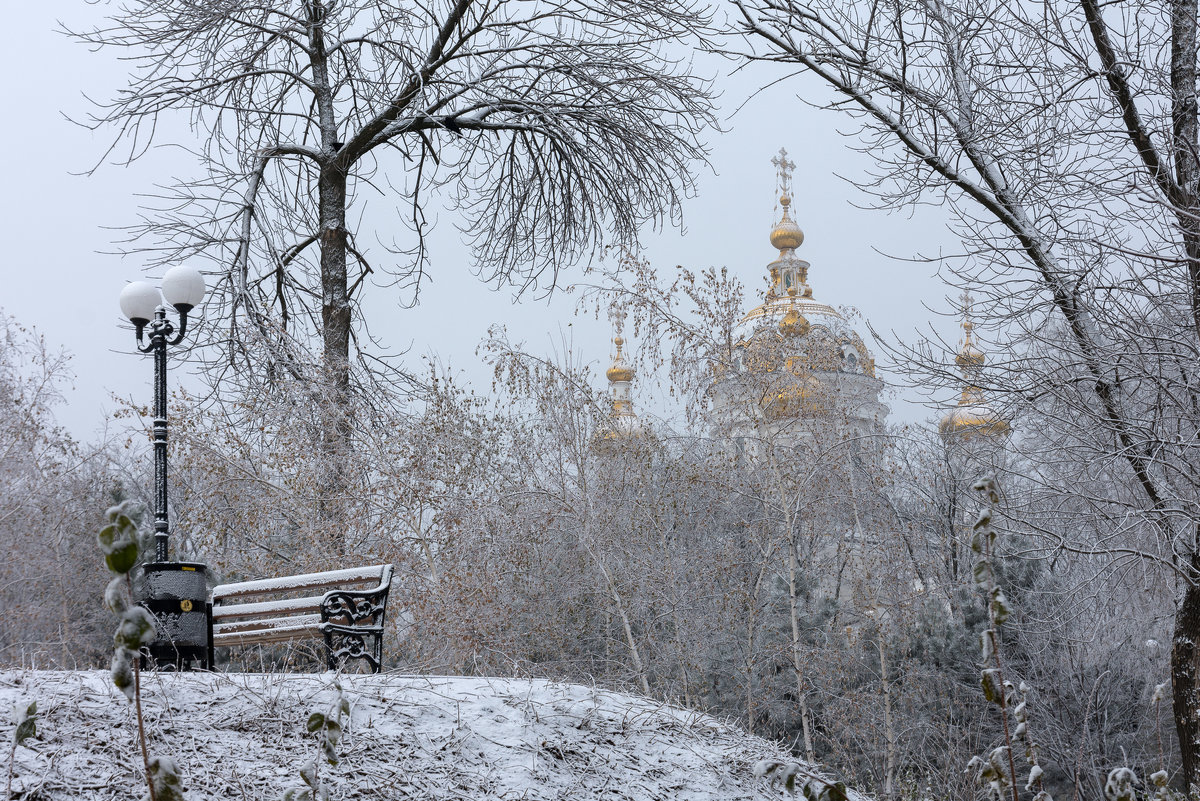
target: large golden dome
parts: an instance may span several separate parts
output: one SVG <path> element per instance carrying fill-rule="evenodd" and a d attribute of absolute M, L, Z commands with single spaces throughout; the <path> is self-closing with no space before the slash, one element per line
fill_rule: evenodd
<path fill-rule="evenodd" d="M 748 370 L 775 370 L 776 347 L 766 340 L 787 342 L 787 370 L 796 374 L 807 371 L 860 373 L 874 378 L 874 362 L 862 340 L 836 309 L 814 299 L 808 280 L 809 263 L 797 257 L 792 248 L 803 241 L 803 234 L 790 216 L 790 197 L 785 190 L 782 195 L 783 217 L 771 232 L 771 244 L 781 249 L 780 257 L 768 266 L 771 284 L 762 303 L 749 311 L 734 332 L 741 351 L 740 363 Z"/>
<path fill-rule="evenodd" d="M 826 408 L 823 399 L 823 388 L 819 380 L 810 375 L 792 379 L 780 378 L 786 382 L 777 391 L 770 393 L 763 398 L 762 404 L 764 416 L 768 419 L 778 420 L 805 415 L 818 415 Z"/>

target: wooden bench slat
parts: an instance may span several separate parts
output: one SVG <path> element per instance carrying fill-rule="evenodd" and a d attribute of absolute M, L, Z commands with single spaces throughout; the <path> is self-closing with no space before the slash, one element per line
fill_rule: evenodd
<path fill-rule="evenodd" d="M 387 570 L 388 565 L 376 565 L 371 567 L 345 569 L 270 579 L 253 580 L 218 586 L 213 591 L 214 604 L 219 600 L 333 587 L 340 587 L 353 582 L 372 582 L 379 583 Z"/>
<path fill-rule="evenodd" d="M 248 645 L 299 639 L 312 639 L 314 631 L 319 632 L 319 622 L 316 627 L 309 625 L 298 625 L 273 628 L 274 629 L 246 632 L 237 632 L 218 635 L 214 633 L 213 642 L 215 647 L 225 647 L 239 645 Z"/>
<path fill-rule="evenodd" d="M 213 610 L 213 621 L 241 618 L 245 617 L 292 614 L 299 612 L 318 612 L 324 596 L 309 596 L 299 598 L 257 602 L 232 605 L 214 605 Z"/>
<path fill-rule="evenodd" d="M 215 624 L 213 628 L 214 636 L 236 633 L 261 632 L 269 632 L 280 629 L 298 626 L 304 626 L 315 630 L 321 622 L 321 614 L 310 614 L 276 619 L 264 619 Z"/>

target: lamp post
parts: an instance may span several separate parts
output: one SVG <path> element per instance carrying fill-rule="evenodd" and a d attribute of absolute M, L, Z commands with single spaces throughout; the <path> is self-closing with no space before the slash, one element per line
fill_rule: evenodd
<path fill-rule="evenodd" d="M 169 562 L 168 475 L 167 448 L 167 347 L 180 344 L 187 332 L 188 313 L 203 300 L 206 288 L 202 275 L 192 267 L 178 266 L 166 271 L 160 289 L 144 281 L 129 283 L 120 294 L 120 309 L 135 327 L 138 351 L 154 355 L 154 405 L 153 432 L 155 487 L 154 519 L 155 561 L 144 565 L 145 586 L 140 601 L 156 618 L 158 637 L 149 647 L 151 657 L 157 665 L 183 666 L 187 661 L 199 661 L 202 666 L 209 667 L 206 566 L 198 563 Z M 178 328 L 168 319 L 164 301 L 178 313 Z"/>

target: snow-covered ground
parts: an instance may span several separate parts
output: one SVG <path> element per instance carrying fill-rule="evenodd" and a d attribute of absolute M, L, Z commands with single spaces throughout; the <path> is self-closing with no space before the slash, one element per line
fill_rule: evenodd
<path fill-rule="evenodd" d="M 542 680 L 384 675 L 339 678 L 352 708 L 337 767 L 320 764 L 335 799 L 605 799 L 609 801 L 779 799 L 783 789 L 753 776 L 756 761 L 786 756 L 774 744 L 707 716 L 634 696 Z M 300 784 L 299 767 L 317 754 L 316 739 L 304 729 L 310 712 L 327 710 L 335 697 L 332 674 L 151 674 L 143 677 L 143 706 L 153 754 L 172 756 L 179 764 L 188 799 L 278 800 L 286 788 Z M 110 683 L 107 672 L 0 671 L 0 708 L 9 709 L 22 698 L 38 701 L 38 738 L 17 749 L 15 799 L 134 799 L 145 793 L 132 706 Z M 13 726 L 6 720 L 1 729 L 5 765 Z"/>

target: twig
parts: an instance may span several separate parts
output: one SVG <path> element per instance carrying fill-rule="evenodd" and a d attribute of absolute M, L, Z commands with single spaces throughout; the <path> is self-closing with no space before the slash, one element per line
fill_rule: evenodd
<path fill-rule="evenodd" d="M 7 777 L 5 800 L 6 801 L 12 797 L 12 781 L 14 773 L 15 761 L 15 755 L 17 744 L 16 736 L 14 735 L 10 751 L 10 756 Z"/>
<path fill-rule="evenodd" d="M 134 683 L 134 696 L 140 746 L 149 794 L 150 801 L 156 801 L 153 778 L 150 767 L 140 695 L 140 659 L 133 659 Z M 126 573 L 127 582 L 129 580 L 132 592 L 131 581 Z"/>

